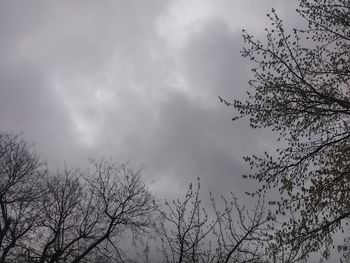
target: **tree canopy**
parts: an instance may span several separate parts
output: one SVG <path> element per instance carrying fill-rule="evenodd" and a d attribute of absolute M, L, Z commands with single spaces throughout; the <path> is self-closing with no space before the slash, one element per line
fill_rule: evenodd
<path fill-rule="evenodd" d="M 284 220 L 273 244 L 275 249 L 282 248 L 289 250 L 288 256 L 284 255 L 283 261 L 296 261 L 306 257 L 310 252 L 322 250 L 325 257 L 329 257 L 329 249 L 333 241 L 333 234 L 344 228 L 350 218 L 350 71 L 350 2 L 346 0 L 300 0 L 297 12 L 306 26 L 289 31 L 274 9 L 268 16 L 271 22 L 271 27 L 266 29 L 266 37 L 264 41 L 260 41 L 244 31 L 243 35 L 245 43 L 242 55 L 251 60 L 254 65 L 252 69 L 254 77 L 250 82 L 251 89 L 246 100 L 235 100 L 231 102 L 220 99 L 237 110 L 236 119 L 248 116 L 252 128 L 270 128 L 278 134 L 278 141 L 283 141 L 275 153 L 266 153 L 262 156 L 245 157 L 253 172 L 247 176 L 262 182 L 258 192 L 266 192 L 268 189 L 278 187 L 281 197 L 277 211 L 291 217 Z"/>

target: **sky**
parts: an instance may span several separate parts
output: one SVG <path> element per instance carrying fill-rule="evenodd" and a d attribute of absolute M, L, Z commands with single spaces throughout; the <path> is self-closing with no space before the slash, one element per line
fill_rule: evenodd
<path fill-rule="evenodd" d="M 296 0 L 150 0 L 58 1 L 37 0 L 17 1 L 0 0 L 0 131 L 16 133 L 23 132 L 23 136 L 34 145 L 36 150 L 51 168 L 76 167 L 86 168 L 89 158 L 111 157 L 117 163 L 129 162 L 131 167 L 142 167 L 144 177 L 153 192 L 160 198 L 173 198 L 186 190 L 187 185 L 199 176 L 204 190 L 222 194 L 231 191 L 239 194 L 255 186 L 241 178 L 242 173 L 249 172 L 248 167 L 243 161 L 242 155 L 273 149 L 273 135 L 267 131 L 250 129 L 247 120 L 231 122 L 234 112 L 219 102 L 218 96 L 231 100 L 244 97 L 251 76 L 250 66 L 239 54 L 244 44 L 241 37 L 243 28 L 260 38 L 264 38 L 264 28 L 270 26 L 266 14 L 274 7 L 283 19 L 293 24 L 295 19 Z"/>

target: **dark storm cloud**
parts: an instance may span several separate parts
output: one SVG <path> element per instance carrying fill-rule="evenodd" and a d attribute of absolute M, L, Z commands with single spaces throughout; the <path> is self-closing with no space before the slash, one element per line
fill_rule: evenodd
<path fill-rule="evenodd" d="M 176 189 L 180 188 L 184 190 L 187 185 L 197 177 L 201 178 L 204 188 L 219 191 L 242 190 L 243 183 L 241 177 L 245 168 L 241 154 L 248 153 L 252 145 L 259 146 L 259 137 L 251 130 L 247 131 L 247 125 L 236 125 L 231 122 L 232 112 L 219 102 L 218 95 L 230 97 L 241 93 L 242 87 L 246 85 L 245 65 L 240 56 L 239 50 L 241 39 L 240 34 L 235 34 L 223 23 L 216 20 L 210 22 L 199 32 L 191 37 L 181 54 L 180 73 L 188 83 L 189 90 L 181 90 L 165 91 L 161 94 L 166 98 L 156 101 L 148 101 L 142 97 L 133 97 L 132 93 L 123 93 L 124 102 L 127 112 L 119 112 L 115 109 L 103 128 L 105 136 L 97 148 L 102 149 L 108 155 L 112 155 L 123 161 L 129 160 L 133 163 L 143 163 L 147 166 L 144 171 L 145 176 L 155 181 L 155 189 L 160 192 L 164 191 L 169 195 L 169 190 L 159 189 L 168 183 L 167 187 Z"/>
<path fill-rule="evenodd" d="M 240 56 L 241 36 L 230 31 L 226 24 L 217 20 L 209 22 L 201 31 L 191 37 L 184 49 L 181 64 L 184 76 L 192 90 L 193 96 L 186 96 L 186 94 L 170 94 L 170 100 L 160 108 L 160 117 L 153 142 L 157 146 L 149 152 L 155 153 L 153 160 L 158 160 L 159 165 L 154 164 L 155 167 L 160 167 L 164 172 L 168 169 L 173 172 L 172 176 L 181 178 L 182 184 L 194 180 L 198 175 L 202 180 L 204 187 L 220 190 L 239 190 L 242 186 L 241 174 L 245 170 L 242 161 L 242 154 L 249 151 L 252 145 L 257 145 L 257 134 L 251 131 L 247 131 L 247 126 L 231 124 L 232 112 L 218 102 L 218 94 L 230 99 L 234 96 L 240 96 L 247 81 L 246 65 Z"/>
<path fill-rule="evenodd" d="M 183 67 L 184 75 L 191 87 L 213 99 L 221 96 L 228 99 L 233 97 L 237 97 L 246 91 L 247 87 L 247 80 L 249 77 L 249 68 L 247 63 L 241 56 L 240 52 L 242 48 L 243 41 L 240 32 L 232 32 L 229 27 L 225 22 L 218 20 L 213 20 L 206 23 L 206 26 L 198 33 L 193 35 L 184 50 L 183 59 Z"/>
<path fill-rule="evenodd" d="M 184 49 L 181 64 L 182 72 L 192 90 L 188 92 L 181 92 L 169 94 L 169 100 L 162 105 L 155 132 L 148 138 L 151 142 L 144 153 L 152 156 L 147 163 L 160 170 L 157 175 L 171 171 L 168 175 L 179 179 L 182 185 L 194 180 L 197 176 L 201 178 L 204 188 L 224 192 L 233 191 L 240 192 L 248 190 L 246 182 L 242 180 L 241 175 L 248 172 L 247 165 L 242 161 L 242 156 L 257 151 L 266 150 L 266 146 L 271 138 L 270 132 L 256 131 L 249 129 L 247 121 L 242 121 L 232 124 L 231 119 L 234 113 L 230 109 L 219 103 L 218 95 L 231 99 L 241 97 L 248 87 L 247 82 L 249 75 L 248 69 L 249 65 L 240 57 L 241 41 L 241 34 L 230 31 L 226 24 L 217 20 L 212 20 L 202 30 L 193 35 Z"/>
<path fill-rule="evenodd" d="M 169 169 L 173 173 L 169 175 L 176 177 L 180 181 L 181 185 L 187 184 L 194 179 L 199 176 L 206 187 L 212 186 L 220 189 L 221 186 L 228 182 L 239 178 L 242 167 L 240 160 L 235 159 L 234 148 L 235 135 L 230 128 L 230 122 L 226 120 L 228 116 L 221 109 L 208 109 L 197 104 L 196 100 L 192 100 L 180 95 L 173 94 L 172 101 L 164 105 L 161 109 L 161 120 L 158 124 L 154 138 L 152 141 L 154 156 L 152 159 L 157 161 L 152 165 L 161 171 L 165 172 Z"/>

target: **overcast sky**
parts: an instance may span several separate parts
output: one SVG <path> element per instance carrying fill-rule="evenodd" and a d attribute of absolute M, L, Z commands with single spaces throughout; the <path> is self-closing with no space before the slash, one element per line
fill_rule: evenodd
<path fill-rule="evenodd" d="M 133 167 L 145 166 L 143 172 L 153 191 L 160 197 L 172 197 L 185 190 L 186 185 L 197 177 L 201 178 L 203 189 L 221 192 L 229 191 L 242 192 L 248 187 L 240 175 L 248 169 L 242 160 L 242 155 L 268 149 L 272 146 L 269 132 L 251 130 L 245 121 L 231 122 L 233 111 L 219 103 L 218 95 L 229 99 L 241 98 L 248 87 L 247 83 L 251 75 L 249 65 L 239 56 L 243 43 L 241 36 L 242 27 L 262 38 L 264 29 L 270 23 L 265 15 L 274 7 L 282 17 L 292 21 L 297 0 L 167 0 L 41 1 L 14 1 L 0 0 L 0 130 L 8 132 L 23 132 L 28 141 L 33 142 L 38 153 L 54 168 L 64 166 L 85 167 L 89 158 L 111 157 L 117 162 L 129 161 Z"/>

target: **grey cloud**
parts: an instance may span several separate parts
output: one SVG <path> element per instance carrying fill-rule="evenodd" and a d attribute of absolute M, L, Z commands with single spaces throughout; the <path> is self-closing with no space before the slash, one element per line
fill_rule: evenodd
<path fill-rule="evenodd" d="M 0 94 L 0 130 L 23 131 L 29 140 L 35 142 L 41 155 L 56 167 L 66 161 L 67 165 L 84 166 L 89 157 L 111 156 L 120 162 L 130 160 L 132 164 L 146 163 L 145 176 L 156 181 L 168 176 L 184 187 L 197 176 L 202 178 L 203 186 L 219 191 L 234 190 L 239 191 L 247 186 L 240 175 L 248 169 L 240 157 L 258 148 L 261 141 L 269 142 L 269 133 L 247 130 L 247 122 L 231 123 L 232 111 L 219 103 L 217 96 L 230 98 L 240 97 L 244 94 L 249 76 L 248 66 L 239 55 L 242 44 L 240 33 L 234 32 L 219 18 L 208 21 L 200 30 L 192 33 L 182 50 L 174 51 L 166 46 L 166 41 L 157 35 L 155 22 L 171 2 L 160 0 L 144 1 L 127 1 L 69 1 L 47 2 L 0 1 Z M 191 91 L 176 91 L 176 74 L 181 75 Z M 90 146 L 81 142 L 85 132 L 94 139 Z M 77 130 L 76 115 L 83 123 L 82 131 Z M 206 99 L 200 100 L 190 92 L 202 95 Z M 98 101 L 97 91 L 101 92 L 103 99 Z"/>
<path fill-rule="evenodd" d="M 197 176 L 201 178 L 203 192 L 207 194 L 211 190 L 218 195 L 232 191 L 239 194 L 256 186 L 242 179 L 241 174 L 249 172 L 247 165 L 242 161 L 242 156 L 274 147 L 273 137 L 269 131 L 256 131 L 250 129 L 246 120 L 231 123 L 232 110 L 219 103 L 218 95 L 229 100 L 242 97 L 247 89 L 250 65 L 239 54 L 243 44 L 240 31 L 232 31 L 227 19 L 219 17 L 210 18 L 200 29 L 191 31 L 182 48 L 174 51 L 156 30 L 159 17 L 165 13 L 172 1 L 160 0 L 97 1 L 93 0 L 61 1 L 0 1 L 0 131 L 24 132 L 25 137 L 36 145 L 37 150 L 52 168 L 69 166 L 85 168 L 89 158 L 110 157 L 119 162 L 130 161 L 132 166 L 145 165 L 143 173 L 147 181 L 154 181 L 153 187 L 158 197 L 177 198 Z M 218 5 L 223 4 L 223 14 L 237 16 L 249 25 L 249 14 L 238 13 L 239 1 L 213 1 Z M 263 14 L 277 3 L 289 10 L 292 1 L 250 1 L 254 14 L 263 9 Z M 179 75 L 188 87 L 179 87 Z M 84 142 L 84 136 L 91 137 L 91 144 Z M 294 21 L 294 16 L 287 16 L 288 21 Z"/>
<path fill-rule="evenodd" d="M 108 74 L 115 74 L 119 83 L 111 83 L 108 92 L 119 94 L 121 89 L 128 90 L 136 77 L 140 83 L 152 74 L 142 73 L 149 71 L 148 49 L 155 36 L 152 26 L 158 14 L 167 2 L 155 0 L 144 6 L 140 1 L 106 1 L 102 4 L 92 1 L 66 1 L 54 2 L 40 1 L 36 2 L 0 1 L 0 31 L 1 35 L 0 50 L 0 78 L 1 130 L 19 132 L 24 131 L 25 136 L 36 144 L 39 151 L 47 159 L 57 165 L 65 161 L 71 164 L 82 162 L 91 153 L 104 154 L 102 149 L 87 149 L 79 144 L 72 117 L 72 110 L 69 106 L 70 100 L 74 99 L 74 108 L 87 117 L 87 122 L 95 122 L 94 118 L 104 118 L 103 114 L 109 114 L 106 105 L 98 105 L 92 95 L 104 85 Z M 118 96 L 117 100 L 124 100 Z"/>

